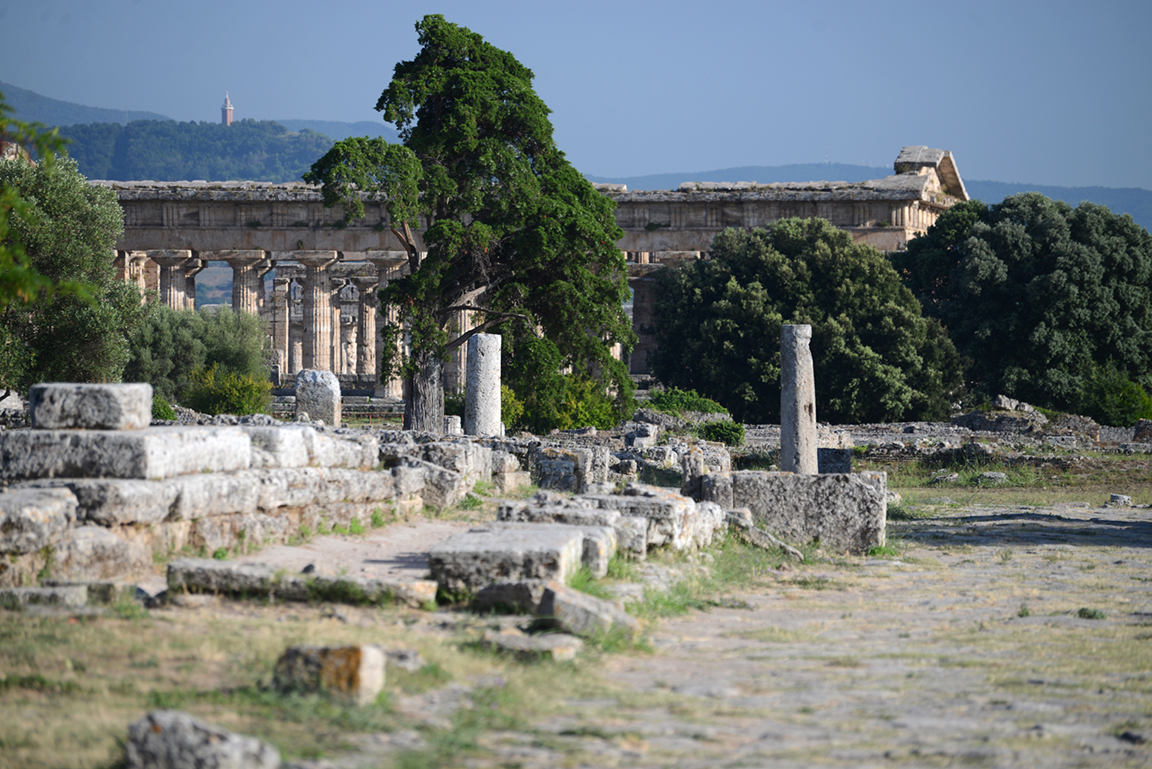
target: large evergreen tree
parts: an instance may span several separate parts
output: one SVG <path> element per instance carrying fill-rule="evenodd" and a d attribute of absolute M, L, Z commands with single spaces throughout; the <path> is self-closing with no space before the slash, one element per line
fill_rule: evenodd
<path fill-rule="evenodd" d="M 883 254 L 869 246 L 854 243 L 849 235 L 821 219 L 783 219 L 763 229 L 724 231 L 713 240 L 710 259 L 659 272 L 654 315 L 658 347 L 652 359 L 653 373 L 666 385 L 695 390 L 723 404 L 738 421 L 775 424 L 780 416 L 780 331 L 783 323 L 811 324 L 818 419 L 846 423 L 943 418 L 949 414 L 948 396 L 960 385 L 961 366 L 957 353 L 938 322 L 922 316 L 920 307 Z"/>
<path fill-rule="evenodd" d="M 1092 406 L 1083 402 L 1085 394 L 1102 375 L 1119 375 L 1152 390 L 1152 237 L 1127 215 L 1115 215 L 1102 206 L 1084 202 L 1074 209 L 1035 192 L 1013 196 L 991 207 L 977 201 L 962 204 L 945 213 L 926 235 L 911 241 L 906 252 L 893 255 L 894 263 L 929 314 L 943 321 L 959 351 L 974 362 L 970 370 L 973 388 L 989 395 L 1002 393 L 1040 405 L 1074 409 Z"/>
<path fill-rule="evenodd" d="M 537 399 L 563 390 L 561 370 L 596 382 L 597 387 L 614 394 L 620 415 L 631 405 L 632 384 L 624 364 L 610 355 L 614 343 L 630 349 L 634 338 L 622 307 L 627 290 L 625 260 L 613 243 L 623 235 L 615 223 L 612 202 L 600 194 L 568 163 L 553 141 L 549 110 L 532 89 L 532 73 L 507 52 L 495 48 L 470 31 L 431 14 L 416 25 L 422 49 L 413 60 L 396 64 L 392 81 L 375 106 L 387 122 L 397 125 L 403 144 L 364 138 L 343 140 L 317 162 L 305 179 L 322 184 L 327 204 L 344 203 L 347 218 L 364 216 L 360 194 L 385 198 L 392 229 L 408 254 L 409 277 L 388 286 L 381 300 L 397 307 L 410 338 L 411 356 L 401 365 L 412 384 L 404 425 L 412 429 L 441 429 L 443 413 L 442 365 L 446 354 L 475 333 L 496 331 L 504 335 L 504 372 L 530 409 Z M 449 324 L 461 308 L 477 312 L 480 326 L 463 334 Z M 424 255 L 410 227 L 423 224 Z"/>

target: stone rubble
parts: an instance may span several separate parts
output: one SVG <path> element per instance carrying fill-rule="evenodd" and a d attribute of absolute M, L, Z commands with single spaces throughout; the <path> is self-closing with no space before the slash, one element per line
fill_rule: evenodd
<path fill-rule="evenodd" d="M 297 646 L 288 648 L 277 661 L 273 676 L 273 684 L 281 692 L 319 693 L 360 706 L 373 704 L 384 687 L 386 654 L 381 647 L 372 644 L 341 647 Z"/>
<path fill-rule="evenodd" d="M 129 725 L 125 754 L 126 769 L 277 769 L 282 765 L 279 750 L 255 738 L 239 735 L 209 724 L 186 713 L 170 710 L 156 710 Z"/>

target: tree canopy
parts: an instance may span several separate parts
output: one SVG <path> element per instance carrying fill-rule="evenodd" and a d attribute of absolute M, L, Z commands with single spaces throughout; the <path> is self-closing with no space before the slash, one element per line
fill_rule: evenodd
<path fill-rule="evenodd" d="M 1085 202 L 1075 208 L 1033 192 L 1014 196 L 990 207 L 978 201 L 961 204 L 944 213 L 927 234 L 910 242 L 906 253 L 893 255 L 893 262 L 929 314 L 943 322 L 960 352 L 971 359 L 972 388 L 989 395 L 1004 394 L 1046 407 L 1082 409 L 1085 393 L 1113 374 L 1151 388 L 1152 372 L 1152 238 L 1127 215 L 1114 215 L 1105 207 Z"/>
<path fill-rule="evenodd" d="M 20 254 L 14 264 L 34 278 L 25 282 L 25 288 L 9 292 L 0 317 L 0 328 L 5 346 L 4 364 L 0 364 L 1 386 L 23 389 L 39 381 L 117 382 L 128 358 L 126 335 L 142 315 L 140 292 L 135 286 L 116 280 L 113 259 L 115 243 L 122 229 L 122 213 L 112 190 L 89 186 L 70 159 L 56 158 L 34 165 L 22 159 L 0 161 L 0 189 L 20 202 L 20 209 L 6 209 L 0 241 L 0 252 Z"/>
<path fill-rule="evenodd" d="M 375 107 L 400 130 L 401 145 L 365 138 L 343 140 L 315 164 L 305 179 L 322 184 L 326 204 L 344 203 L 347 218 L 363 217 L 362 195 L 385 200 L 390 226 L 408 254 L 408 276 L 382 291 L 382 301 L 398 308 L 410 341 L 411 356 L 400 367 L 413 384 L 404 423 L 410 428 L 439 429 L 443 415 L 442 363 L 446 353 L 477 332 L 502 333 L 504 377 L 529 409 L 544 409 L 566 386 L 561 370 L 615 395 L 616 411 L 622 416 L 631 404 L 632 385 L 624 364 L 610 355 L 617 342 L 629 350 L 635 340 L 621 304 L 628 293 L 624 259 L 613 243 L 622 236 L 613 216 L 613 204 L 582 177 L 555 146 L 548 109 L 532 88 L 533 73 L 508 53 L 489 44 L 479 35 L 431 14 L 416 24 L 421 49 L 413 60 L 396 64 L 392 80 Z M 479 327 L 463 333 L 451 325 L 460 310 L 476 312 Z M 423 251 L 412 228 L 423 225 Z"/>
<path fill-rule="evenodd" d="M 710 259 L 659 272 L 654 315 L 658 347 L 652 359 L 653 373 L 666 385 L 696 390 L 724 405 L 738 422 L 778 423 L 780 400 L 780 333 L 783 323 L 811 324 L 818 419 L 847 423 L 946 418 L 949 412 L 949 397 L 961 382 L 960 359 L 939 322 L 923 317 L 918 304 L 883 254 L 870 246 L 853 243 L 851 236 L 821 219 L 783 219 L 761 230 L 725 230 L 713 240 Z"/>

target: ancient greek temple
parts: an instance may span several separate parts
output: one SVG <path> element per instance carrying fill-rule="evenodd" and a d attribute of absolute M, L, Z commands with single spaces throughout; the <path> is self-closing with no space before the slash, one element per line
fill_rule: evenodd
<path fill-rule="evenodd" d="M 211 261 L 229 264 L 233 273 L 231 308 L 261 315 L 269 326 L 274 352 L 274 375 L 289 381 L 303 367 L 336 372 L 348 387 L 372 388 L 378 397 L 402 397 L 400 381 L 377 383 L 381 351 L 380 326 L 394 320 L 378 312 L 377 289 L 404 276 L 408 261 L 394 240 L 382 204 L 365 199 L 365 217 L 345 225 L 342 208 L 324 208 L 319 188 L 302 183 L 220 182 L 93 182 L 113 189 L 125 213 L 125 231 L 116 248 L 119 277 L 158 292 L 162 303 L 177 309 L 195 308 L 195 278 Z M 633 294 L 632 319 L 639 342 L 628 363 L 635 377 L 648 374 L 648 356 L 656 343 L 651 313 L 656 270 L 706 256 L 713 237 L 727 227 L 753 228 L 787 217 L 821 217 L 850 233 L 855 240 L 888 251 L 903 249 L 910 239 L 926 231 L 946 209 L 969 198 L 950 152 L 919 146 L 902 148 L 890 177 L 862 182 L 814 182 L 759 184 L 755 182 L 686 182 L 673 191 L 629 191 L 621 185 L 596 185 L 616 203 L 616 221 L 626 234 L 616 245 L 625 255 Z M 461 346 L 445 367 L 445 384 L 451 391 L 463 388 L 466 351 Z M 461 332 L 472 327 L 466 312 L 452 322 Z"/>

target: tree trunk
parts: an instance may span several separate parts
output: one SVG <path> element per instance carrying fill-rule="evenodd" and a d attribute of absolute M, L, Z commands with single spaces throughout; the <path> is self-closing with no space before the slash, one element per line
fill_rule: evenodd
<path fill-rule="evenodd" d="M 444 405 L 443 360 L 437 351 L 420 351 L 412 350 L 412 356 L 419 369 L 411 380 L 410 395 L 406 404 L 403 429 L 442 433 L 444 429 Z"/>

